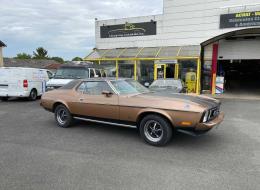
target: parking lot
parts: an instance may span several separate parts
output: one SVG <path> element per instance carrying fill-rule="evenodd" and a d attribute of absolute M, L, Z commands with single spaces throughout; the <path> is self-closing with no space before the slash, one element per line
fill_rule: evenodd
<path fill-rule="evenodd" d="M 201 137 L 193 137 L 182 134 L 176 134 L 168 146 L 159 148 L 147 145 L 140 139 L 136 130 L 132 129 L 86 123 L 78 123 L 75 127 L 64 129 L 56 127 L 52 113 L 47 112 L 39 106 L 39 101 L 33 102 L 21 100 L 13 100 L 6 102 L 0 102 L 0 189 L 40 189 L 44 190 L 49 189 L 151 189 L 199 189 L 228 189 L 255 190 L 260 189 L 259 179 L 260 175 L 260 101 L 224 100 L 222 108 L 226 114 L 225 120 L 220 127 Z"/>

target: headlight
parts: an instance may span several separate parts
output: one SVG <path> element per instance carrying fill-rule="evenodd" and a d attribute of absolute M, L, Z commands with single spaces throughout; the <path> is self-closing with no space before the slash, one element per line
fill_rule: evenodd
<path fill-rule="evenodd" d="M 209 115 L 209 111 L 206 111 L 203 118 L 203 122 L 207 122 L 208 120 Z"/>

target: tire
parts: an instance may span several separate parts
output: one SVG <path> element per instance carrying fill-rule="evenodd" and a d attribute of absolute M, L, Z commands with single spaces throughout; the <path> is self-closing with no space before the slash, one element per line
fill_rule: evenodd
<path fill-rule="evenodd" d="M 139 130 L 140 134 L 144 141 L 151 145 L 156 146 L 163 146 L 165 145 L 171 140 L 172 136 L 172 132 L 173 130 L 171 124 L 164 118 L 158 115 L 152 114 L 144 117 L 141 121 L 139 126 Z"/>
<path fill-rule="evenodd" d="M 55 115 L 55 119 L 58 126 L 63 128 L 67 128 L 71 126 L 73 122 L 73 118 L 70 112 L 67 108 L 66 106 L 62 105 L 58 105 L 55 109 L 54 113 Z"/>
<path fill-rule="evenodd" d="M 8 97 L 1 97 L 0 100 L 3 101 L 8 101 Z"/>
<path fill-rule="evenodd" d="M 29 100 L 33 101 L 37 100 L 37 91 L 34 89 L 32 89 L 29 96 Z"/>

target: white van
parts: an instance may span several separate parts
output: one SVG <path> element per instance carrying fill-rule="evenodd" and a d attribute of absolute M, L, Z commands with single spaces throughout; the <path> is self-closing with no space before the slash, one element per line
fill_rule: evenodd
<path fill-rule="evenodd" d="M 101 73 L 102 69 L 99 66 L 91 64 L 72 65 L 66 64 L 67 65 L 62 65 L 57 71 L 52 79 L 47 82 L 47 91 L 57 89 L 67 84 L 73 80 L 78 79 L 94 78 L 98 77 L 102 77 L 105 75 Z"/>
<path fill-rule="evenodd" d="M 50 71 L 43 69 L 28 68 L 12 67 L 3 67 L 1 68 L 0 69 L 0 99 L 4 101 L 4 100 L 8 100 L 9 97 L 27 97 L 31 100 L 36 100 L 38 96 L 40 96 L 45 92 L 46 86 L 46 82 L 51 78 L 52 74 Z"/>

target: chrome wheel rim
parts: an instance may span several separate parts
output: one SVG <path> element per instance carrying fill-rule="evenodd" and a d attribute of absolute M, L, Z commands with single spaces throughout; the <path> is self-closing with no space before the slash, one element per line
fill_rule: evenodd
<path fill-rule="evenodd" d="M 163 129 L 160 123 L 154 120 L 149 120 L 151 121 L 147 121 L 144 127 L 144 133 L 147 139 L 155 143 L 160 141 L 163 137 Z"/>
<path fill-rule="evenodd" d="M 67 111 L 64 109 L 59 109 L 57 112 L 57 121 L 62 125 L 64 125 L 66 123 L 68 116 Z"/>

